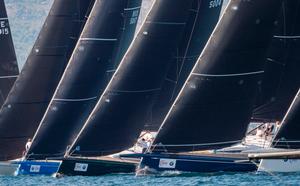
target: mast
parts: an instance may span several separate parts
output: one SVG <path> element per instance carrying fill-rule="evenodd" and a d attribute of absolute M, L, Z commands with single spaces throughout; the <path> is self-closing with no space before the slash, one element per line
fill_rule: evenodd
<path fill-rule="evenodd" d="M 13 42 L 12 37 L 11 31 L 5 6 L 4 0 L 0 0 L 0 50 L 1 54 L 0 61 L 0 106 L 2 106 L 10 90 L 19 74 L 19 71 Z"/>
<path fill-rule="evenodd" d="M 73 141 L 97 102 L 97 101 L 108 83 L 108 79 L 121 59 L 133 39 L 141 5 L 141 0 L 119 0 L 115 1 L 109 0 L 96 1 L 70 60 L 62 78 L 43 118 L 37 131 L 30 149 L 27 156 L 29 158 L 39 158 L 44 159 L 48 157 L 63 157 L 67 148 Z"/>
<path fill-rule="evenodd" d="M 177 50 L 177 55 L 172 57 L 171 65 L 169 68 L 168 73 L 163 83 L 161 91 L 156 99 L 149 117 L 151 121 L 148 121 L 146 125 L 146 129 L 156 131 L 158 130 L 164 118 L 168 112 L 172 104 L 176 98 L 184 83 L 196 62 L 217 22 L 219 18 L 222 6 L 223 0 L 217 1 L 216 0 L 216 4 L 210 4 L 213 2 L 210 0 L 194 0 L 192 7 L 189 11 L 190 13 L 188 22 L 185 30 L 183 39 L 180 44 Z"/>
<path fill-rule="evenodd" d="M 276 134 L 273 141 L 272 146 L 276 148 L 295 149 L 299 149 L 300 147 L 300 137 L 299 133 L 300 127 L 300 89 L 299 89 L 297 94 L 294 99 L 283 120 L 281 124 L 281 126 L 279 130 Z"/>
<path fill-rule="evenodd" d="M 255 100 L 258 84 L 260 84 L 263 73 L 263 67 L 267 49 L 271 39 L 275 18 L 278 12 L 281 0 L 254 0 L 250 1 L 238 0 L 231 0 L 211 36 L 192 71 L 166 117 L 153 143 L 154 151 L 182 152 L 195 150 L 214 149 L 229 146 L 240 141 L 245 135 L 252 112 L 252 108 Z"/>
<path fill-rule="evenodd" d="M 70 56 L 76 43 L 85 21 L 89 6 L 93 0 L 55 0 L 40 33 L 26 62 L 22 70 L 0 112 L 0 160 L 8 160 L 21 157 L 24 150 L 27 139 L 32 138 L 55 90 Z"/>
<path fill-rule="evenodd" d="M 300 48 L 300 0 L 284 0 L 282 3 L 280 17 L 276 26 L 275 34 L 274 34 L 269 52 L 265 69 L 265 73 L 261 87 L 257 105 L 254 110 L 253 116 L 253 120 L 282 121 L 283 118 L 294 98 L 300 86 L 300 78 L 299 74 L 300 64 L 300 56 L 299 52 Z"/>
<path fill-rule="evenodd" d="M 123 58 L 120 64 L 93 111 L 90 115 L 83 128 L 72 145 L 68 154 L 74 156 L 78 155 L 83 156 L 98 156 L 111 154 L 119 152 L 132 146 L 136 141 L 145 124 L 147 114 L 151 108 L 151 104 L 155 95 L 159 92 L 163 80 L 167 72 L 170 57 L 175 54 L 177 48 L 188 18 L 189 9 L 193 0 L 156 0 L 152 6 L 143 24 Z"/>

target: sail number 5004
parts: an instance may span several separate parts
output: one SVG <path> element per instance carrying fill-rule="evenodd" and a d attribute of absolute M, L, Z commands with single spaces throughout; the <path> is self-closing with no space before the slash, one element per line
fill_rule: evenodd
<path fill-rule="evenodd" d="M 222 5 L 222 0 L 212 0 L 211 2 L 210 0 L 209 7 L 210 8 L 214 8 L 218 7 Z"/>

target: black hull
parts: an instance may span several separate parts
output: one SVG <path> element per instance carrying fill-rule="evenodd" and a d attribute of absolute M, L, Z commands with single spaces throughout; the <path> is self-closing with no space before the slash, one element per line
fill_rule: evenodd
<path fill-rule="evenodd" d="M 134 173 L 136 169 L 138 162 L 126 161 L 118 161 L 101 159 L 101 160 L 97 159 L 93 159 L 73 158 L 65 158 L 67 159 L 63 159 L 60 167 L 58 173 L 58 175 L 72 176 L 99 176 L 107 174 L 118 173 Z"/>

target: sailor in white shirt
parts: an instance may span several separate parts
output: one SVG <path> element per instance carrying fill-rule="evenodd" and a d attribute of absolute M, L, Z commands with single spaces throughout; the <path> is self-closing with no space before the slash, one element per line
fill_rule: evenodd
<path fill-rule="evenodd" d="M 32 143 L 32 140 L 29 138 L 25 146 L 26 151 L 27 153 Z"/>
<path fill-rule="evenodd" d="M 144 153 L 147 149 L 149 147 L 149 143 L 143 138 L 142 139 L 139 143 L 140 147 L 142 147 L 142 153 Z"/>

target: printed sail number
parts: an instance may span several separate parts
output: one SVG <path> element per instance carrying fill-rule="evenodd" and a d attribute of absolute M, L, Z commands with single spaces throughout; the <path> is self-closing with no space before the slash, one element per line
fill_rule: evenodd
<path fill-rule="evenodd" d="M 7 21 L 3 21 L 5 20 L 1 21 L 0 22 L 0 35 L 8 35 L 9 33 L 9 27 L 8 29 L 7 24 L 8 26 Z"/>

